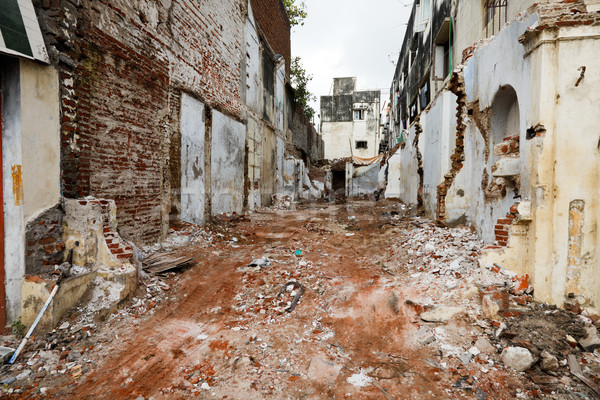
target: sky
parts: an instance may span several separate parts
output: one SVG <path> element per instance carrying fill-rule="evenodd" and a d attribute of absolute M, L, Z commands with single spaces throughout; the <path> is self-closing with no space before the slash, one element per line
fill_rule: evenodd
<path fill-rule="evenodd" d="M 292 56 L 299 56 L 307 73 L 313 75 L 313 79 L 307 87 L 318 99 L 311 104 L 319 115 L 319 96 L 331 94 L 333 77 L 357 77 L 357 90 L 381 89 L 383 98 L 389 98 L 389 92 L 408 19 L 411 13 L 412 0 L 304 0 L 308 15 L 304 22 L 304 26 L 297 26 L 292 29 Z"/>

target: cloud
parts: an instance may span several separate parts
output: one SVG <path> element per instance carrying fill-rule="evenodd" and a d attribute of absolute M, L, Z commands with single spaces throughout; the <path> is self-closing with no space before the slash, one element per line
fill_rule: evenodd
<path fill-rule="evenodd" d="M 407 22 L 410 16 L 412 2 L 396 0 L 305 0 L 308 16 L 304 26 L 294 27 L 292 35 L 292 56 L 300 56 L 308 73 L 314 77 L 309 86 L 309 90 L 318 97 L 329 94 L 334 77 L 357 76 L 359 89 L 382 89 L 387 97 L 395 69 L 395 65 L 401 46 Z M 311 105 L 319 112 L 319 99 Z"/>

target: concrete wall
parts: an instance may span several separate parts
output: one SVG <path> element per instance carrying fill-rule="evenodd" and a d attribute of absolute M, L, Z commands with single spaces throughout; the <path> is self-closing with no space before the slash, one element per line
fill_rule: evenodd
<path fill-rule="evenodd" d="M 246 99 L 246 103 L 249 109 L 258 114 L 261 109 L 261 87 L 262 83 L 261 76 L 261 58 L 260 41 L 256 24 L 251 6 L 249 4 L 248 11 L 248 16 L 246 19 L 246 34 L 245 38 L 246 50 L 246 55 L 245 59 L 246 65 L 245 93 Z"/>
<path fill-rule="evenodd" d="M 181 221 L 197 224 L 203 224 L 205 216 L 206 201 L 205 180 L 205 108 L 203 104 L 187 94 L 183 94 L 181 104 L 181 169 Z"/>
<path fill-rule="evenodd" d="M 24 210 L 22 165 L 23 161 L 22 142 L 23 135 L 21 114 L 22 110 L 20 72 L 19 60 L 7 60 L 1 65 L 2 77 L 2 158 L 4 208 L 4 231 L 6 290 L 6 304 L 7 320 L 15 320 L 20 312 L 21 294 L 20 285 L 25 270 L 24 251 Z"/>
<path fill-rule="evenodd" d="M 569 293 L 573 293 L 581 303 L 596 310 L 600 308 L 598 233 L 598 227 L 599 161 L 597 126 L 600 122 L 596 105 L 599 100 L 600 76 L 595 70 L 588 74 L 575 86 L 581 74 L 578 68 L 596 63 L 597 55 L 593 49 L 599 45 L 598 29 L 590 26 L 577 26 L 570 28 L 562 28 L 556 32 L 543 32 L 526 43 L 526 50 L 533 51 L 527 55 L 538 78 L 532 83 L 532 99 L 540 99 L 529 116 L 531 123 L 541 123 L 547 130 L 527 142 L 529 156 L 524 167 L 530 172 L 529 189 L 523 192 L 523 198 L 531 203 L 532 221 L 528 229 L 527 252 L 515 253 L 514 258 L 525 257 L 524 263 L 536 286 L 536 295 L 544 300 L 562 304 Z"/>
<path fill-rule="evenodd" d="M 438 197 L 437 188 L 444 180 L 444 176 L 450 169 L 450 158 L 455 149 L 456 133 L 455 115 L 456 107 L 456 96 L 449 91 L 443 91 L 431 104 L 429 109 L 421 115 L 421 123 L 423 131 L 420 141 L 423 145 L 423 204 L 425 208 L 426 215 L 431 218 L 436 218 Z"/>
<path fill-rule="evenodd" d="M 353 122 L 322 122 L 321 127 L 321 134 L 324 145 L 324 158 L 328 160 L 333 160 L 350 156 L 353 150 L 352 141 Z"/>
<path fill-rule="evenodd" d="M 235 212 L 241 213 L 243 209 L 244 182 L 245 148 L 246 127 L 242 124 L 217 111 L 213 111 L 212 118 L 211 163 L 211 192 L 212 215 Z"/>
<path fill-rule="evenodd" d="M 56 205 L 60 197 L 60 141 L 59 86 L 58 72 L 53 68 L 26 60 L 21 60 L 21 122 L 23 146 L 23 174 L 24 217 L 26 222 L 36 215 Z"/>

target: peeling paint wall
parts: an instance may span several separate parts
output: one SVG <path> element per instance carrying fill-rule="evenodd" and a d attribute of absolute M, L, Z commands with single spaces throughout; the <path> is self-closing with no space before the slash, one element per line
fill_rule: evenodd
<path fill-rule="evenodd" d="M 323 142 L 323 155 L 325 159 L 332 160 L 353 156 L 365 158 L 372 158 L 379 154 L 380 91 L 356 91 L 356 78 L 334 78 L 334 96 L 321 96 L 321 135 Z M 360 112 L 360 116 L 354 115 Z"/>
<path fill-rule="evenodd" d="M 25 221 L 29 221 L 38 214 L 56 205 L 60 197 L 60 143 L 59 82 L 58 73 L 55 69 L 26 60 L 21 60 L 21 110 L 23 150 L 24 154 L 22 173 L 23 182 L 24 214 Z"/>
<path fill-rule="evenodd" d="M 413 203 L 418 201 L 419 155 L 423 165 L 423 194 L 425 209 L 429 215 L 433 193 L 431 189 L 444 172 L 450 183 L 442 200 L 444 222 L 448 224 L 466 224 L 472 226 L 489 245 L 482 262 L 488 264 L 495 262 L 505 267 L 530 276 L 538 299 L 561 305 L 569 295 L 584 306 L 597 311 L 600 307 L 600 262 L 597 197 L 600 193 L 598 133 L 599 117 L 596 109 L 600 98 L 600 75 L 595 67 L 598 57 L 600 15 L 585 12 L 584 2 L 541 3 L 520 15 L 511 8 L 508 13 L 514 20 L 493 37 L 467 49 L 465 65 L 456 69 L 454 75 L 464 79 L 464 85 L 448 85 L 431 106 L 421 112 L 405 134 L 405 143 L 390 160 L 387 195 L 397 195 L 405 201 Z M 437 104 L 450 88 L 456 95 L 456 119 Z M 466 2 L 459 2 L 457 21 L 469 22 Z M 439 135 L 447 138 L 447 146 L 435 141 Z M 453 134 L 455 152 L 448 157 Z M 441 154 L 442 164 L 433 158 Z M 416 143 L 419 126 L 423 130 Z"/>
<path fill-rule="evenodd" d="M 21 166 L 23 162 L 22 141 L 22 123 L 21 114 L 22 110 L 21 97 L 20 66 L 17 59 L 3 59 L 0 68 L 2 75 L 2 156 L 4 207 L 4 230 L 6 289 L 6 309 L 8 321 L 16 319 L 20 313 L 21 301 L 21 281 L 25 271 L 24 228 L 24 215 Z"/>
<path fill-rule="evenodd" d="M 181 221 L 197 224 L 203 224 L 205 215 L 205 159 L 204 155 L 205 147 L 205 108 L 203 104 L 187 94 L 183 94 L 181 104 L 181 166 L 182 170 L 181 177 Z"/>
<path fill-rule="evenodd" d="M 246 126 L 217 111 L 213 111 L 212 116 L 211 170 L 212 210 L 212 215 L 235 212 L 239 213 L 243 212 L 244 178 Z"/>

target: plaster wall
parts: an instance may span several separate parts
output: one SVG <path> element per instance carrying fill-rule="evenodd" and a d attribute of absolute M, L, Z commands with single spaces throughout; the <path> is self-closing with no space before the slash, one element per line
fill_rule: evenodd
<path fill-rule="evenodd" d="M 437 188 L 444 180 L 444 176 L 450 169 L 450 158 L 455 146 L 456 134 L 455 112 L 456 108 L 456 96 L 445 89 L 431 104 L 429 109 L 421 115 L 421 124 L 423 131 L 419 140 L 423 147 L 423 199 L 426 215 L 430 218 L 436 218 L 437 208 Z"/>
<path fill-rule="evenodd" d="M 25 222 L 29 221 L 35 216 L 56 205 L 60 197 L 60 136 L 59 87 L 58 72 L 54 69 L 47 66 L 26 60 L 20 60 L 21 102 L 21 118 L 23 162 L 22 170 L 23 182 L 23 195 L 24 201 L 23 210 Z"/>
<path fill-rule="evenodd" d="M 0 66 L 2 77 L 2 151 L 4 222 L 5 269 L 6 279 L 6 310 L 8 322 L 15 319 L 20 315 L 21 301 L 21 284 L 25 269 L 24 244 L 24 207 L 22 166 L 23 162 L 22 141 L 22 121 L 21 114 L 22 110 L 21 97 L 20 67 L 18 60 L 11 60 L 4 63 Z"/>
<path fill-rule="evenodd" d="M 248 179 L 249 183 L 248 198 L 248 208 L 251 210 L 261 207 L 260 184 L 262 164 L 261 166 L 262 142 L 262 124 L 253 117 L 249 117 L 247 123 L 247 134 L 246 139 L 247 143 L 248 165 Z"/>
<path fill-rule="evenodd" d="M 245 38 L 246 48 L 246 73 L 245 80 L 246 88 L 245 92 L 246 96 L 246 103 L 249 108 L 256 113 L 261 112 L 261 80 L 260 76 L 261 72 L 260 57 L 260 41 L 251 5 L 249 3 L 248 8 L 248 16 L 246 20 L 246 34 Z"/>
<path fill-rule="evenodd" d="M 485 46 L 478 50 L 468 61 L 464 70 L 465 88 L 468 104 L 478 102 L 479 112 L 492 107 L 500 87 L 510 87 L 515 90 L 518 103 L 519 122 L 513 129 L 517 128 L 521 143 L 526 142 L 525 135 L 527 127 L 532 125 L 533 117 L 530 112 L 532 97 L 532 69 L 530 60 L 524 57 L 525 51 L 522 45 L 517 45 L 519 36 L 531 25 L 537 21 L 537 15 L 532 15 L 507 26 Z M 467 126 L 465 133 L 465 161 L 448 192 L 446 199 L 446 222 L 451 223 L 465 217 L 475 228 L 484 241 L 493 242 L 495 238 L 494 230 L 497 220 L 504 217 L 518 198 L 514 199 L 519 193 L 511 190 L 503 198 L 485 200 L 482 182 L 485 169 L 490 180 L 494 178 L 491 169 L 493 158 L 493 139 L 485 141 L 485 136 L 490 137 L 492 132 L 480 132 L 472 116 L 466 120 Z M 524 197 L 529 191 L 529 177 L 521 172 L 521 182 L 520 192 Z M 527 163 L 528 151 L 521 151 L 521 171 L 527 172 L 523 165 Z M 492 75 L 488 71 L 496 71 Z"/>
<path fill-rule="evenodd" d="M 322 136 L 324 144 L 324 158 L 328 160 L 333 160 L 346 157 L 353 154 L 352 134 L 353 128 L 353 122 L 322 122 Z"/>
<path fill-rule="evenodd" d="M 357 168 L 353 168 L 353 173 L 348 183 L 349 189 L 349 197 L 357 197 L 374 194 L 378 188 L 378 180 L 380 169 L 380 163 Z"/>
<path fill-rule="evenodd" d="M 530 57 L 535 66 L 544 72 L 536 89 L 548 97 L 540 104 L 539 117 L 547 130 L 542 142 L 532 149 L 537 150 L 535 172 L 538 179 L 531 193 L 533 215 L 532 234 L 544 239 L 532 241 L 529 251 L 534 280 L 540 289 L 538 295 L 541 299 L 562 305 L 568 293 L 573 293 L 581 302 L 597 311 L 600 307 L 600 284 L 598 266 L 600 254 L 598 250 L 599 240 L 597 228 L 600 221 L 597 198 L 600 191 L 599 180 L 600 176 L 597 126 L 600 122 L 596 106 L 600 100 L 600 74 L 592 68 L 575 87 L 581 73 L 577 70 L 583 65 L 595 65 L 598 60 L 597 49 L 600 42 L 595 27 L 561 28 L 558 32 L 547 32 L 538 40 L 541 44 Z M 572 205 L 578 202 L 582 203 L 581 216 L 583 220 L 580 229 L 576 231 L 572 218 Z M 579 241 L 579 250 L 571 246 L 573 240 Z"/>
<path fill-rule="evenodd" d="M 400 149 L 393 155 L 389 161 L 389 166 L 388 185 L 386 191 L 386 198 L 398 198 L 406 204 L 417 204 L 418 200 L 419 180 L 417 154 L 417 149 L 414 143 L 415 133 L 415 127 L 414 125 L 407 131 L 405 131 L 405 147 Z"/>
<path fill-rule="evenodd" d="M 281 64 L 276 71 L 275 92 L 274 107 L 275 105 L 275 119 L 274 124 L 276 128 L 280 131 L 284 131 L 284 118 L 285 96 L 285 64 Z"/>
<path fill-rule="evenodd" d="M 217 111 L 213 111 L 212 118 L 211 163 L 211 192 L 212 215 L 234 212 L 241 213 L 243 208 L 244 182 L 245 143 L 246 135 L 246 127 L 242 124 Z"/>
<path fill-rule="evenodd" d="M 379 119 L 379 103 L 354 103 L 354 109 L 364 109 L 365 120 L 354 120 L 352 134 L 352 155 L 363 158 L 369 158 L 376 157 L 379 153 L 378 131 Z M 356 141 L 367 141 L 367 149 L 356 149 Z"/>
<path fill-rule="evenodd" d="M 485 12 L 484 1 L 478 1 L 474 2 L 466 1 L 458 1 L 456 7 L 455 15 L 456 15 L 452 28 L 455 33 L 454 36 L 455 41 L 454 46 L 455 55 L 453 61 L 455 66 L 461 63 L 462 51 L 476 42 L 481 39 L 489 38 L 493 36 L 491 22 L 486 33 Z M 527 9 L 536 2 L 533 0 L 516 0 L 507 2 L 506 17 L 506 21 L 510 24 L 520 13 L 524 14 Z M 498 19 L 496 17 L 495 34 L 499 34 Z M 502 11 L 502 19 L 501 28 L 505 28 L 504 17 L 504 11 Z M 560 0 L 550 0 L 546 2 L 557 2 Z"/>
<path fill-rule="evenodd" d="M 181 118 L 180 122 L 181 130 L 181 220 L 187 222 L 195 224 L 203 224 L 206 205 L 205 190 L 205 108 L 203 103 L 184 93 L 181 100 Z"/>

